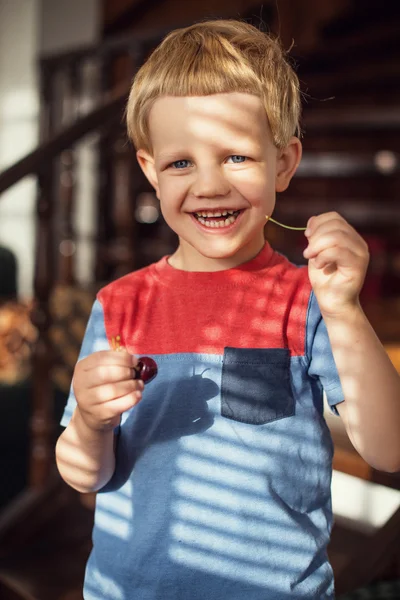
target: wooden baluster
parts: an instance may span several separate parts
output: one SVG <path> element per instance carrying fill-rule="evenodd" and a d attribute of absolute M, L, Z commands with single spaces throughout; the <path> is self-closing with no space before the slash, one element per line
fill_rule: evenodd
<path fill-rule="evenodd" d="M 100 131 L 100 135 L 98 145 L 98 175 L 97 179 L 98 183 L 97 200 L 96 254 L 95 261 L 95 278 L 96 282 L 105 282 L 109 279 L 111 272 L 107 254 L 108 243 L 112 236 L 111 216 L 110 203 L 112 179 L 111 159 L 112 139 L 110 128 L 105 128 Z M 110 89 L 112 84 L 112 58 L 108 56 L 102 60 L 100 67 L 100 91 L 105 96 Z"/>
<path fill-rule="evenodd" d="M 132 217 L 130 230 L 128 234 L 130 240 L 132 255 L 133 253 L 131 270 L 142 267 L 146 261 L 143 256 L 144 246 L 143 234 L 140 233 L 143 228 L 137 220 L 137 213 L 139 206 L 138 199 L 144 190 L 148 189 L 148 184 L 147 180 L 138 164 L 135 154 L 135 149 L 131 142 L 128 143 L 126 162 L 129 172 L 129 183 L 130 191 L 129 202 L 131 207 Z M 139 44 L 133 40 L 127 49 L 129 60 L 130 77 L 132 79 L 141 65 L 144 61 L 149 51 L 148 44 L 145 43 Z M 124 121 L 123 126 L 126 132 L 126 125 Z"/>
<path fill-rule="evenodd" d="M 134 250 L 135 228 L 133 196 L 131 155 L 127 145 L 126 134 L 123 133 L 119 135 L 114 144 L 113 165 L 113 176 L 112 213 L 115 236 L 112 248 L 112 256 L 115 266 L 113 277 L 116 278 L 124 275 L 134 269 Z"/>
<path fill-rule="evenodd" d="M 58 275 L 57 279 L 61 284 L 72 285 L 75 283 L 75 274 L 74 261 L 76 250 L 76 238 L 73 223 L 75 204 L 76 189 L 75 185 L 76 175 L 76 167 L 75 153 L 73 149 L 68 149 L 63 152 L 59 160 L 59 203 L 57 216 L 59 225 L 58 229 L 59 233 L 58 258 Z M 64 107 L 64 113 L 61 118 L 66 125 L 74 121 L 78 117 L 79 101 L 79 80 L 78 71 L 75 64 L 69 67 L 65 74 L 67 79 L 66 84 Z"/>
<path fill-rule="evenodd" d="M 53 78 L 54 74 L 52 69 L 48 66 L 46 62 L 41 62 L 40 79 L 40 117 L 39 138 L 41 142 L 48 140 L 54 132 L 54 112 L 53 89 Z"/>
<path fill-rule="evenodd" d="M 53 387 L 49 376 L 52 354 L 49 337 L 50 318 L 49 309 L 49 299 L 52 285 L 53 263 L 52 258 L 54 254 L 52 224 L 52 168 L 44 167 L 38 178 L 38 194 L 36 206 L 36 243 L 34 285 L 34 307 L 32 311 L 31 318 L 38 331 L 38 338 L 33 349 L 32 362 L 32 387 L 30 425 L 31 434 L 28 481 L 30 487 L 41 488 L 45 485 L 51 466 L 53 452 L 50 446 L 53 429 L 51 417 L 51 410 L 53 398 Z M 53 84 L 54 72 L 46 62 L 42 62 L 40 70 L 40 115 L 39 138 L 42 143 L 47 140 L 54 134 L 54 103 Z"/>
<path fill-rule="evenodd" d="M 38 338 L 34 349 L 32 361 L 33 384 L 31 424 L 31 448 L 29 481 L 31 487 L 37 488 L 45 487 L 53 462 L 54 451 L 52 438 L 53 430 L 52 407 L 54 394 L 50 373 L 52 365 L 52 348 L 49 335 L 51 320 L 49 302 L 54 283 L 53 211 L 53 167 L 46 165 L 38 175 L 39 189 L 36 212 L 36 245 L 34 286 L 35 304 L 32 314 L 32 320 L 38 330 Z"/>
<path fill-rule="evenodd" d="M 111 185 L 111 136 L 109 131 L 103 130 L 100 135 L 98 146 L 98 174 L 97 211 L 96 215 L 97 221 L 95 271 L 95 282 L 104 282 L 108 280 L 110 275 L 110 271 L 107 256 L 107 251 L 108 243 L 111 237 L 111 222 L 110 207 Z"/>
<path fill-rule="evenodd" d="M 71 286 L 76 282 L 75 273 L 75 267 L 76 239 L 73 221 L 75 202 L 75 155 L 73 150 L 68 150 L 63 152 L 60 158 L 59 198 L 60 202 L 59 210 L 60 228 L 60 240 L 58 248 L 58 281 L 63 284 Z"/>

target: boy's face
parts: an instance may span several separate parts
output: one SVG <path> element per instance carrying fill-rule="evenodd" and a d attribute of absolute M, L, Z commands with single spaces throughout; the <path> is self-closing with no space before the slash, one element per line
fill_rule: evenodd
<path fill-rule="evenodd" d="M 273 213 L 276 192 L 285 190 L 301 158 L 301 144 L 295 137 L 284 151 L 278 150 L 273 143 L 264 108 L 259 97 L 241 92 L 197 97 L 164 97 L 157 99 L 150 111 L 149 126 L 153 151 L 152 155 L 140 149 L 137 154 L 140 165 L 156 191 L 164 218 L 168 224 L 179 236 L 180 246 L 169 262 L 177 268 L 193 271 L 213 271 L 234 267 L 255 257 L 264 245 L 265 216 Z"/>

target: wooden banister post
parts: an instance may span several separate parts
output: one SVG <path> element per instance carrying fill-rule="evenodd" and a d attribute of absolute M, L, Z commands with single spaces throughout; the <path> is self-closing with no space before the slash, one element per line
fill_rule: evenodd
<path fill-rule="evenodd" d="M 39 138 L 41 142 L 48 141 L 54 133 L 54 113 L 53 90 L 53 72 L 51 67 L 42 62 L 40 69 L 40 117 Z"/>
<path fill-rule="evenodd" d="M 75 154 L 73 150 L 65 150 L 60 157 L 59 200 L 59 218 L 60 228 L 59 243 L 57 244 L 58 272 L 57 281 L 63 284 L 70 286 L 75 283 L 75 267 L 76 239 L 73 221 L 75 205 Z"/>
<path fill-rule="evenodd" d="M 38 176 L 39 188 L 36 213 L 36 243 L 34 287 L 35 306 L 32 312 L 32 320 L 38 330 L 38 337 L 34 350 L 32 360 L 32 375 L 33 383 L 31 423 L 31 442 L 29 484 L 34 488 L 43 488 L 47 483 L 53 462 L 54 453 L 52 436 L 53 432 L 53 386 L 51 378 L 52 358 L 52 347 L 49 334 L 51 319 L 49 303 L 54 284 L 53 206 L 53 168 L 51 163 L 43 167 Z"/>
<path fill-rule="evenodd" d="M 96 216 L 97 214 L 96 235 L 95 270 L 95 281 L 100 282 L 108 280 L 110 273 L 109 265 L 107 259 L 107 248 L 109 240 L 112 236 L 111 227 L 111 214 L 110 205 L 112 168 L 111 170 L 112 150 L 112 138 L 110 128 L 106 127 L 101 129 L 98 145 L 98 155 L 97 170 L 98 174 L 97 205 Z M 99 66 L 100 71 L 99 75 L 100 89 L 100 93 L 105 96 L 110 90 L 112 86 L 112 58 L 108 54 L 101 62 Z"/>
<path fill-rule="evenodd" d="M 135 261 L 134 250 L 135 225 L 134 212 L 134 202 L 132 180 L 132 174 L 133 170 L 130 159 L 129 147 L 127 144 L 126 134 L 122 133 L 114 140 L 113 165 L 112 213 L 115 235 L 112 248 L 112 259 L 115 266 L 113 277 L 119 277 L 128 273 L 133 270 Z"/>
<path fill-rule="evenodd" d="M 75 284 L 75 267 L 76 241 L 75 230 L 73 222 L 75 207 L 76 185 L 76 154 L 73 148 L 68 148 L 60 155 L 59 164 L 59 180 L 58 184 L 59 208 L 57 217 L 59 225 L 57 229 L 58 234 L 57 244 L 58 270 L 56 280 L 62 284 L 71 285 Z M 66 98 L 64 104 L 64 113 L 62 117 L 62 121 L 69 124 L 75 121 L 79 115 L 80 79 L 77 66 L 74 62 L 68 68 L 65 74 L 66 78 Z"/>

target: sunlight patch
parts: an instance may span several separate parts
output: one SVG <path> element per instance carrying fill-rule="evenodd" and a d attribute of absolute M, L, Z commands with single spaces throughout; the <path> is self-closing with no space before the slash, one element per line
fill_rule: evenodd
<path fill-rule="evenodd" d="M 88 581 L 92 581 L 96 583 L 96 591 L 92 591 L 91 586 L 85 584 L 84 593 L 85 591 L 85 597 L 90 597 L 90 600 L 126 600 L 126 597 L 122 589 L 115 581 L 115 580 L 105 576 L 96 568 L 92 568 L 88 567 L 87 578 Z M 102 590 L 102 595 L 98 596 L 97 590 Z"/>
<path fill-rule="evenodd" d="M 213 507 L 208 507 L 197 503 L 180 500 L 172 506 L 172 512 L 176 518 L 182 521 L 201 525 L 234 535 L 240 536 L 249 540 L 259 540 L 263 542 L 270 536 L 283 541 L 288 535 L 288 527 L 265 521 L 258 519 L 253 519 L 249 528 L 249 520 L 245 514 L 241 516 L 233 512 L 228 513 Z M 304 544 L 300 544 L 296 546 L 299 550 L 304 549 Z M 295 540 L 291 539 L 291 546 L 295 548 L 294 541 Z"/>
<path fill-rule="evenodd" d="M 243 562 L 254 563 L 260 566 L 260 568 L 287 570 L 289 563 L 292 570 L 299 573 L 304 567 L 304 551 L 297 552 L 292 550 L 289 546 L 285 548 L 285 552 L 279 552 L 278 549 L 270 544 L 263 543 L 257 544 L 254 540 L 250 547 L 248 542 L 238 537 L 226 535 L 217 532 L 210 529 L 207 530 L 202 527 L 197 527 L 190 524 L 178 523 L 171 528 L 171 535 L 176 541 L 184 543 L 200 550 L 204 550 L 218 556 L 224 555 L 228 558 L 239 559 Z"/>
<path fill-rule="evenodd" d="M 208 461 L 193 457 L 188 455 L 185 455 L 178 458 L 177 463 L 178 468 L 184 473 L 190 476 L 196 477 L 202 480 L 214 481 L 218 483 L 223 478 L 224 485 L 239 488 L 249 492 L 255 492 L 262 494 L 266 494 L 266 479 L 261 475 L 257 475 L 244 469 L 228 467 L 220 464 L 213 468 L 213 464 Z"/>
<path fill-rule="evenodd" d="M 262 517 L 260 518 L 272 517 L 271 512 L 271 502 L 255 498 L 250 494 L 241 493 L 223 488 L 219 486 L 201 483 L 197 480 L 182 476 L 175 481 L 174 486 L 178 494 L 183 497 L 201 501 L 206 504 L 219 506 L 225 509 L 237 510 L 246 505 L 247 514 Z"/>
<path fill-rule="evenodd" d="M 128 540 L 131 533 L 131 526 L 130 522 L 127 518 L 115 516 L 104 510 L 98 507 L 98 508 L 95 520 L 96 526 L 98 528 L 113 536 L 119 537 L 119 538 L 124 540 Z"/>
<path fill-rule="evenodd" d="M 225 558 L 217 556 L 208 552 L 197 551 L 178 544 L 173 544 L 170 549 L 169 554 L 171 559 L 180 564 L 191 567 L 204 572 L 226 577 L 230 579 L 264 587 L 271 588 L 278 592 L 285 592 L 285 580 L 277 574 L 273 574 L 265 569 L 252 565 L 246 565 L 233 559 Z"/>

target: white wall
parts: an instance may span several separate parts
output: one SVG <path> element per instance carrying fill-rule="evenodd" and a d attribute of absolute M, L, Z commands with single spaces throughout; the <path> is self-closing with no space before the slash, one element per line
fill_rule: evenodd
<path fill-rule="evenodd" d="M 38 133 L 38 102 L 35 61 L 37 45 L 38 27 L 38 0 L 0 0 L 0 171 L 36 147 Z M 13 187 L 0 198 L 0 244 L 8 247 L 17 254 L 19 268 L 18 285 L 21 296 L 29 296 L 31 292 L 31 284 L 33 268 L 33 252 L 34 246 L 33 215 L 35 186 L 32 180 L 26 179 L 19 184 Z"/>
<path fill-rule="evenodd" d="M 41 54 L 46 54 L 96 42 L 99 38 L 100 16 L 100 4 L 99 0 L 40 0 L 40 18 L 39 49 Z"/>
<path fill-rule="evenodd" d="M 0 0 L 0 171 L 9 166 L 36 147 L 38 139 L 38 86 L 36 64 L 37 56 L 95 42 L 99 39 L 100 9 L 100 0 Z M 34 248 L 34 206 L 36 194 L 35 181 L 27 178 L 0 197 L 0 244 L 8 247 L 16 253 L 19 267 L 18 288 L 21 299 L 32 295 Z"/>

